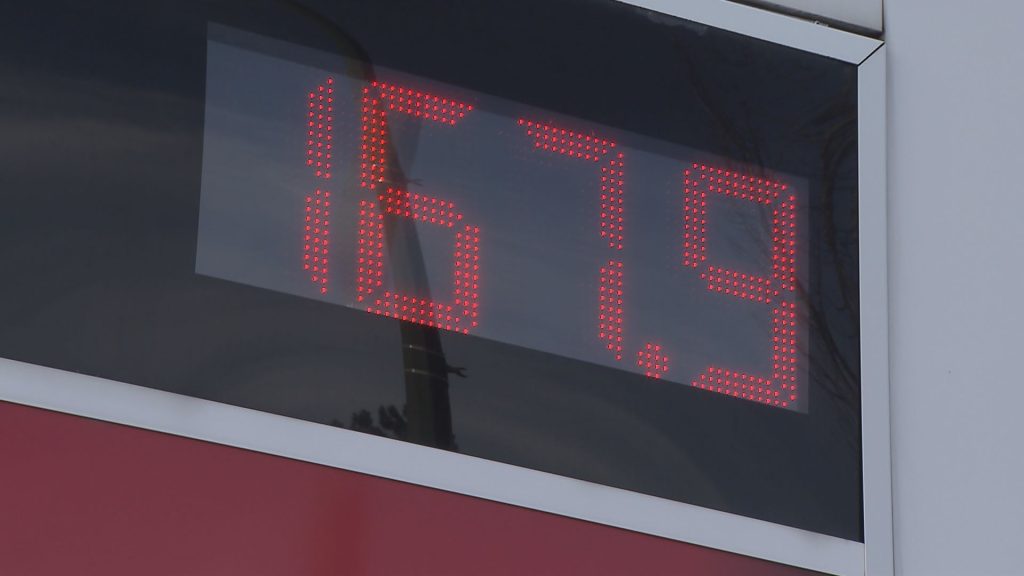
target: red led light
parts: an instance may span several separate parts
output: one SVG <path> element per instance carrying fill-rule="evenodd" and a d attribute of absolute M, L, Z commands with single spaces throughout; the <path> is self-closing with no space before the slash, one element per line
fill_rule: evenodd
<path fill-rule="evenodd" d="M 383 181 L 385 172 L 385 157 L 388 129 L 386 112 L 380 107 L 381 99 L 370 86 L 363 88 L 362 107 L 361 147 L 360 160 L 361 186 L 374 190 L 377 183 Z"/>
<path fill-rule="evenodd" d="M 358 237 L 357 282 L 357 301 L 365 303 L 367 312 L 465 334 L 478 325 L 479 291 L 479 228 L 462 223 L 463 214 L 456 211 L 454 204 L 437 198 L 388 187 L 377 195 L 377 202 L 361 201 Z M 455 230 L 453 300 L 450 304 L 388 291 L 377 294 L 383 283 L 384 241 L 384 216 L 404 218 Z M 375 82 L 363 89 L 362 106 L 362 139 L 360 156 L 361 186 L 371 190 L 386 185 L 388 137 L 388 113 L 396 112 L 454 127 L 472 109 L 471 105 L 382 82 Z"/>
<path fill-rule="evenodd" d="M 467 112 L 472 111 L 473 106 L 420 91 L 415 91 L 383 82 L 375 82 L 371 85 L 377 88 L 383 104 L 388 111 L 395 111 L 411 115 L 415 117 L 455 126 L 458 120 L 464 117 Z"/>
<path fill-rule="evenodd" d="M 306 196 L 305 200 L 303 269 L 309 273 L 311 281 L 318 285 L 322 294 L 326 294 L 328 287 L 330 200 L 331 194 L 328 190 L 317 187 L 312 195 Z M 331 179 L 333 107 L 333 79 L 329 77 L 324 85 L 320 85 L 308 95 L 306 163 L 312 170 L 316 178 L 325 181 Z"/>
<path fill-rule="evenodd" d="M 662 375 L 667 374 L 669 367 L 669 358 L 664 354 L 660 345 L 647 343 L 642 350 L 638 351 L 637 356 L 637 367 L 643 370 L 646 376 L 656 379 L 660 379 Z"/>
<path fill-rule="evenodd" d="M 622 332 L 623 320 L 623 285 L 622 262 L 611 260 L 600 269 L 599 306 L 599 339 L 606 342 L 606 348 L 614 353 L 617 360 L 622 360 L 623 342 Z"/>
<path fill-rule="evenodd" d="M 748 274 L 710 265 L 700 277 L 708 282 L 707 288 L 711 291 L 748 300 L 769 304 L 783 296 L 790 296 L 796 289 L 795 250 L 796 209 L 794 196 L 790 195 L 779 201 L 780 195 L 788 188 L 781 183 L 696 163 L 684 173 L 683 224 L 683 266 L 695 268 L 704 265 L 707 259 L 706 250 L 707 203 L 709 192 L 766 206 L 777 203 L 772 212 L 772 273 L 771 277 Z M 692 384 L 700 388 L 775 406 L 787 407 L 798 398 L 796 374 L 796 306 L 790 301 L 780 301 L 772 310 L 772 376 L 768 378 L 711 366 Z"/>
<path fill-rule="evenodd" d="M 622 153 L 617 153 L 614 157 L 609 159 L 607 166 L 602 166 L 601 203 L 601 236 L 608 239 L 609 247 L 622 251 L 624 238 L 623 195 L 623 188 L 624 166 Z"/>
<path fill-rule="evenodd" d="M 615 151 L 616 142 L 542 123 L 519 119 L 518 123 L 533 140 L 534 148 L 601 165 L 599 236 L 606 240 L 609 249 L 620 252 L 623 248 L 624 235 L 623 185 L 624 181 L 624 154 Z M 616 360 L 621 360 L 623 348 L 622 265 L 620 261 L 610 260 L 607 266 L 601 268 L 598 319 L 598 338 L 605 342 L 605 347 L 615 355 Z"/>
<path fill-rule="evenodd" d="M 360 200 L 357 264 L 357 301 L 361 302 L 378 288 L 382 286 L 383 280 L 384 237 L 383 216 L 375 205 L 370 201 Z"/>

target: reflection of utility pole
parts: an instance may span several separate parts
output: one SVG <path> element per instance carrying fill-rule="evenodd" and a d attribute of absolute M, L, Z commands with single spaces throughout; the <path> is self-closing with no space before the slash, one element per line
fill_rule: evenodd
<path fill-rule="evenodd" d="M 448 375 L 450 368 L 445 357 L 438 328 L 403 321 L 400 326 L 405 377 L 407 433 L 410 441 L 446 449 L 456 449 L 450 406 Z M 384 235 L 387 246 L 392 276 L 396 285 L 422 298 L 431 300 L 430 286 L 416 224 L 412 219 L 385 213 L 382 200 L 378 206 L 384 216 Z M 386 143 L 384 180 L 378 186 L 408 191 L 408 183 L 401 165 L 389 121 L 384 126 Z M 418 122 L 404 145 L 407 157 L 413 157 L 418 142 L 419 126 Z"/>
<path fill-rule="evenodd" d="M 406 395 L 405 413 L 407 433 L 406 440 L 425 445 L 452 450 L 456 448 L 449 395 L 448 372 L 459 374 L 459 370 L 449 366 L 444 356 L 439 329 L 403 321 L 400 326 Z M 394 284 L 423 298 L 430 298 L 429 280 L 415 223 L 409 219 L 386 214 L 380 205 L 384 220 L 384 232 Z M 282 5 L 319 26 L 335 41 L 339 54 L 347 59 L 348 75 L 364 80 L 368 85 L 376 79 L 369 55 L 348 33 L 329 17 L 295 0 L 278 0 Z M 401 167 L 389 124 L 384 126 L 386 146 L 384 179 L 378 185 L 383 189 L 391 188 L 408 191 L 408 182 Z M 413 157 L 417 138 L 408 139 L 407 157 Z M 418 124 L 414 136 L 418 136 Z"/>

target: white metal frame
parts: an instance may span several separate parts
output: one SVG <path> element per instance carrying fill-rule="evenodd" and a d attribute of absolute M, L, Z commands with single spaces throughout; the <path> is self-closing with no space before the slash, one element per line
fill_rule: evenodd
<path fill-rule="evenodd" d="M 882 45 L 858 65 L 859 252 L 860 272 L 862 416 L 863 486 L 865 545 L 865 574 L 887 576 L 894 575 L 894 555 L 891 466 L 888 313 L 886 146 L 886 47 Z"/>
<path fill-rule="evenodd" d="M 860 276 L 865 544 L 524 468 L 242 408 L 0 358 L 0 400 L 4 400 L 335 467 L 596 522 L 841 576 L 893 576 L 893 557 L 890 465 L 886 239 L 885 133 L 885 50 L 882 42 L 723 0 L 622 0 L 628 3 L 859 65 Z"/>

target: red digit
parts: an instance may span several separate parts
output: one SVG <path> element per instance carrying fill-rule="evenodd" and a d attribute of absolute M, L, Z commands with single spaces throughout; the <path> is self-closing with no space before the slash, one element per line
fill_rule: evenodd
<path fill-rule="evenodd" d="M 310 280 L 319 286 L 322 294 L 327 292 L 328 276 L 330 192 L 317 186 L 313 194 L 305 198 L 305 212 L 303 269 L 310 273 Z M 309 93 L 308 109 L 306 163 L 313 170 L 315 177 L 326 181 L 331 178 L 331 172 L 333 108 L 333 78 L 327 78 L 326 85 L 321 85 Z"/>
<path fill-rule="evenodd" d="M 708 281 L 707 288 L 712 291 L 767 304 L 776 303 L 772 310 L 772 355 L 773 371 L 770 377 L 753 375 L 712 366 L 692 384 L 701 388 L 770 405 L 786 407 L 798 398 L 796 375 L 796 321 L 795 304 L 791 299 L 796 287 L 795 254 L 795 233 L 796 219 L 795 196 L 788 195 L 779 200 L 780 195 L 786 192 L 787 187 L 780 183 L 701 164 L 694 164 L 692 168 L 684 171 L 684 207 L 683 266 L 695 268 L 703 266 L 706 261 L 706 212 L 708 192 L 768 206 L 775 203 L 772 214 L 772 277 L 751 275 L 708 264 L 700 277 Z"/>
<path fill-rule="evenodd" d="M 623 198 L 624 154 L 613 152 L 616 144 L 611 141 L 540 123 L 520 119 L 518 123 L 526 128 L 527 135 L 533 138 L 535 148 L 590 162 L 601 163 L 601 191 L 600 236 L 607 240 L 608 248 L 614 251 L 622 251 L 624 235 Z M 616 360 L 622 360 L 623 344 L 623 266 L 621 260 L 611 259 L 600 270 L 599 306 L 598 313 L 598 338 L 604 342 L 607 349 L 614 353 Z"/>
<path fill-rule="evenodd" d="M 462 224 L 463 214 L 456 211 L 454 203 L 389 187 L 385 185 L 389 111 L 453 126 L 473 107 L 449 99 L 380 82 L 374 82 L 363 90 L 362 123 L 362 140 L 360 162 L 362 187 L 377 192 L 376 202 L 364 200 L 360 202 L 360 212 L 357 269 L 357 301 L 366 303 L 366 311 L 407 321 L 464 333 L 477 326 L 479 291 L 479 228 Z M 384 214 L 455 229 L 454 300 L 449 304 L 389 291 L 376 295 L 383 282 L 384 236 Z"/>

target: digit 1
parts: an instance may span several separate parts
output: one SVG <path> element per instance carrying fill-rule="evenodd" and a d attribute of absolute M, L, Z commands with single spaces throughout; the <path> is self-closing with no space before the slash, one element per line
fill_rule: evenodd
<path fill-rule="evenodd" d="M 696 163 L 684 172 L 684 191 L 683 214 L 684 228 L 682 265 L 693 268 L 704 268 L 699 277 L 707 282 L 708 290 L 730 296 L 772 306 L 772 373 L 770 378 L 712 366 L 691 383 L 697 387 L 774 406 L 787 407 L 799 397 L 796 376 L 796 308 L 794 300 L 796 284 L 795 255 L 796 219 L 795 196 L 786 193 L 787 186 L 781 183 L 702 164 Z M 772 272 L 770 277 L 742 273 L 711 264 L 707 265 L 706 245 L 707 203 L 709 194 L 752 202 L 772 207 Z"/>
<path fill-rule="evenodd" d="M 316 179 L 325 181 L 324 188 L 317 186 L 312 194 L 305 197 L 305 209 L 303 239 L 304 250 L 303 259 L 303 269 L 309 273 L 311 282 L 319 286 L 321 294 L 326 294 L 328 287 L 328 277 L 330 193 L 326 188 L 326 181 L 331 178 L 332 135 L 333 113 L 333 79 L 328 77 L 325 82 L 309 93 L 307 127 L 306 165 L 310 167 Z"/>
<path fill-rule="evenodd" d="M 360 166 L 362 187 L 376 194 L 376 202 L 364 199 L 360 203 L 357 266 L 357 301 L 364 304 L 369 312 L 410 322 L 463 333 L 477 326 L 479 291 L 479 228 L 462 223 L 464 216 L 452 202 L 396 188 L 387 181 L 388 119 L 390 113 L 399 113 L 453 127 L 473 109 L 471 105 L 381 82 L 373 82 L 363 90 L 362 107 Z M 385 290 L 378 294 L 383 284 L 384 240 L 384 215 L 408 219 L 455 230 L 454 298 L 452 302 L 446 303 Z"/>
<path fill-rule="evenodd" d="M 617 253 L 623 249 L 624 233 L 623 200 L 624 154 L 615 152 L 615 142 L 540 123 L 519 119 L 518 124 L 526 129 L 527 136 L 532 137 L 535 149 L 565 156 L 583 161 L 601 164 L 600 196 L 601 202 L 599 237 L 606 240 L 612 256 L 599 271 L 599 282 L 597 336 L 605 345 L 606 349 L 614 354 L 616 360 L 622 360 L 623 342 L 623 265 Z"/>

